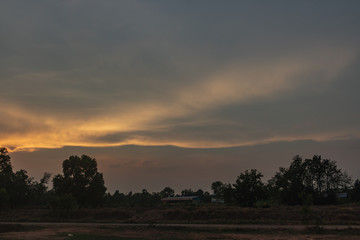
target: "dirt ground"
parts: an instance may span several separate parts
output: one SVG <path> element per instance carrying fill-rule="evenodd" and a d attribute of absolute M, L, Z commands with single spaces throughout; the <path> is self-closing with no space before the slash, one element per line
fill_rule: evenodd
<path fill-rule="evenodd" d="M 240 239 L 245 240 L 298 240 L 307 239 L 305 240 L 345 239 L 349 240 L 360 239 L 360 235 L 348 233 L 343 234 L 333 233 L 323 233 L 319 234 L 315 233 L 310 233 L 277 229 L 268 229 L 236 231 L 227 231 L 216 230 L 216 231 L 200 229 L 178 228 L 179 229 L 148 227 L 129 227 L 107 226 L 60 226 L 55 225 L 37 226 L 18 226 L 9 231 L 3 230 L 0 236 L 0 240 L 40 240 L 49 239 L 56 240 L 71 239 L 78 234 L 86 234 L 99 236 L 118 237 L 126 239 L 148 240 L 156 239 L 167 240 L 174 239 L 199 240 L 206 239 L 236 240 Z"/>

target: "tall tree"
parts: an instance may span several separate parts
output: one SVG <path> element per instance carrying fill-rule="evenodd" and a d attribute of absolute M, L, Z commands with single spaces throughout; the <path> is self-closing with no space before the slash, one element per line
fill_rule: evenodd
<path fill-rule="evenodd" d="M 335 193 L 350 186 L 351 180 L 347 173 L 338 168 L 335 161 L 332 161 L 328 159 L 323 159 L 318 155 L 314 155 L 313 158 L 304 160 L 298 155 L 293 158 L 293 162 L 291 163 L 289 168 L 281 168 L 269 182 L 269 184 L 272 194 L 278 194 L 280 201 L 287 204 L 301 204 L 307 196 L 311 196 L 315 204 L 334 203 L 336 200 Z"/>
<path fill-rule="evenodd" d="M 304 166 L 302 158 L 298 155 L 292 158 L 293 160 L 288 169 L 281 167 L 279 168 L 279 172 L 277 172 L 273 178 L 269 182 L 269 187 L 271 194 L 280 200 L 280 202 L 286 203 L 291 205 L 300 204 L 302 203 L 302 194 L 305 190 L 304 180 L 306 174 L 306 170 Z"/>
<path fill-rule="evenodd" d="M 161 198 L 169 197 L 173 197 L 175 193 L 175 192 L 172 188 L 168 187 L 166 187 L 159 193 Z"/>
<path fill-rule="evenodd" d="M 181 196 L 195 196 L 196 195 L 194 191 L 191 189 L 185 189 L 181 191 Z"/>
<path fill-rule="evenodd" d="M 1 197 L 3 203 L 0 203 L 1 206 L 10 205 L 14 207 L 21 205 L 27 204 L 30 202 L 34 202 L 36 188 L 44 188 L 46 189 L 45 182 L 41 182 L 39 183 L 33 180 L 33 178 L 29 177 L 26 170 L 22 169 L 13 173 L 13 168 L 11 163 L 11 159 L 6 148 L 0 148 L 0 181 Z"/>
<path fill-rule="evenodd" d="M 265 192 L 264 185 L 261 179 L 263 175 L 255 169 L 251 169 L 250 171 L 246 170 L 245 172 L 240 174 L 237 179 L 235 185 L 234 183 L 235 191 L 235 195 L 236 203 L 242 206 L 253 206 L 256 202 L 265 198 Z"/>
<path fill-rule="evenodd" d="M 218 199 L 224 199 L 224 193 L 225 185 L 220 181 L 216 181 L 211 184 L 211 188 L 213 192 L 213 194 L 215 194 Z"/>
<path fill-rule="evenodd" d="M 104 182 L 103 175 L 97 171 L 97 164 L 96 159 L 90 157 L 86 155 L 82 155 L 81 157 L 75 156 L 71 156 L 63 162 L 62 166 L 63 168 L 63 175 L 57 174 L 53 179 L 53 188 L 56 194 L 71 194 L 77 201 L 80 206 L 96 206 L 102 203 L 104 199 L 106 188 Z"/>
<path fill-rule="evenodd" d="M 12 181 L 14 173 L 13 172 L 13 168 L 11 164 L 11 158 L 8 154 L 8 152 L 6 148 L 0 148 L 0 188 L 4 188 L 5 189 L 9 188 L 10 185 Z"/>
<path fill-rule="evenodd" d="M 8 190 L 10 188 L 13 175 L 12 165 L 11 165 L 10 161 L 10 157 L 6 148 L 0 148 L 0 209 L 8 207 L 10 204 L 10 196 Z"/>
<path fill-rule="evenodd" d="M 352 191 L 351 197 L 353 201 L 358 201 L 356 202 L 360 201 L 360 181 L 359 179 L 355 179 L 357 180 L 354 183 L 354 185 Z"/>

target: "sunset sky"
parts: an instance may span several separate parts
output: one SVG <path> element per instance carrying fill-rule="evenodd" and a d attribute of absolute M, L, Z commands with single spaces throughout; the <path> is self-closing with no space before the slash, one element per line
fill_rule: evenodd
<path fill-rule="evenodd" d="M 233 183 L 238 175 L 246 169 L 256 168 L 264 174 L 266 179 L 270 178 L 280 166 L 287 167 L 293 156 L 298 154 L 306 158 L 316 154 L 337 161 L 339 166 L 355 178 L 360 177 L 360 1 L 204 1 L 131 0 L 125 1 L 106 0 L 30 1 L 5 0 L 0 3 L 0 147 L 8 147 L 15 169 L 25 168 L 37 180 L 44 172 L 61 173 L 61 162 L 71 155 L 87 154 L 97 159 L 100 172 L 104 173 L 105 183 L 111 193 L 117 189 L 123 192 L 142 190 L 157 191 L 169 186 L 179 191 L 186 188 L 210 190 L 210 183 L 217 180 Z"/>

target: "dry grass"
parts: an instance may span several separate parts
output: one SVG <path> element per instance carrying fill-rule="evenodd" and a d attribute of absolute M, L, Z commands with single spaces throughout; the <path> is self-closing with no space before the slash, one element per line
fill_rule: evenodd
<path fill-rule="evenodd" d="M 201 205 L 197 206 L 160 206 L 156 208 L 113 208 L 81 209 L 74 212 L 59 214 L 55 214 L 47 209 L 12 209 L 0 212 L 0 221 L 58 221 L 91 222 L 107 222 L 130 223 L 198 223 L 255 224 L 301 224 L 305 223 L 310 224 L 360 224 L 360 205 L 319 206 L 315 206 L 305 209 L 301 206 L 284 206 L 265 208 L 243 208 L 234 206 L 214 205 Z"/>

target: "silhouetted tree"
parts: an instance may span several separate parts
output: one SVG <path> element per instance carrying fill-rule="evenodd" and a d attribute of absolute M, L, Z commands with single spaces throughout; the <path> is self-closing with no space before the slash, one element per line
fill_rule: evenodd
<path fill-rule="evenodd" d="M 10 203 L 10 197 L 6 189 L 4 188 L 0 188 L 0 209 L 4 209 L 8 207 L 9 207 Z"/>
<path fill-rule="evenodd" d="M 279 172 L 277 172 L 273 178 L 269 182 L 269 187 L 273 196 L 276 195 L 280 202 L 292 205 L 298 204 L 302 204 L 302 195 L 305 191 L 304 178 L 305 180 L 306 171 L 303 162 L 302 158 L 297 155 L 293 159 L 293 161 L 288 169 L 281 167 L 279 168 Z"/>
<path fill-rule="evenodd" d="M 8 189 L 11 184 L 13 177 L 14 173 L 13 172 L 13 168 L 11 164 L 10 159 L 11 159 L 6 148 L 0 148 L 0 188 Z"/>
<path fill-rule="evenodd" d="M 26 171 L 22 169 L 22 170 L 17 171 L 13 176 L 13 180 L 12 182 L 11 189 L 7 189 L 10 194 L 11 198 L 11 203 L 16 206 L 17 205 L 22 205 L 29 202 L 30 200 L 31 189 L 31 185 L 32 179 L 28 176 Z"/>
<path fill-rule="evenodd" d="M 307 188 L 312 190 L 313 194 L 314 202 L 318 204 L 335 203 L 336 201 L 336 192 L 346 188 L 351 184 L 351 180 L 347 173 L 337 168 L 336 162 L 328 159 L 323 159 L 318 155 L 314 155 L 312 159 L 306 159 L 304 163 L 306 169 L 305 184 Z"/>
<path fill-rule="evenodd" d="M 189 189 L 185 189 L 181 191 L 181 196 L 195 196 L 195 192 L 193 190 Z"/>
<path fill-rule="evenodd" d="M 130 206 L 131 206 L 152 207 L 160 203 L 160 196 L 158 193 L 154 193 L 150 194 L 146 189 L 143 189 L 141 193 L 138 193 L 132 194 L 130 198 L 129 199 Z"/>
<path fill-rule="evenodd" d="M 204 192 L 203 190 L 199 189 L 196 193 L 196 195 L 200 197 L 201 202 L 207 203 L 211 202 L 211 197 L 210 193 L 206 191 Z"/>
<path fill-rule="evenodd" d="M 358 201 L 356 202 L 360 201 L 360 181 L 358 178 L 354 183 L 353 190 L 352 188 L 351 199 L 354 201 Z"/>
<path fill-rule="evenodd" d="M 48 199 L 47 200 L 48 194 L 47 189 L 48 189 L 47 185 L 50 179 L 51 175 L 50 173 L 45 172 L 43 176 L 40 180 L 40 182 L 32 181 L 30 184 L 31 194 L 30 198 L 33 205 L 44 205 L 47 203 Z"/>
<path fill-rule="evenodd" d="M 235 191 L 235 197 L 236 203 L 240 205 L 241 206 L 249 206 L 249 207 L 253 206 L 256 202 L 265 198 L 265 192 L 264 185 L 261 179 L 263 175 L 255 169 L 251 169 L 250 172 L 247 170 L 243 173 L 240 174 L 237 179 L 235 185 L 234 183 Z"/>
<path fill-rule="evenodd" d="M 175 192 L 172 188 L 168 187 L 166 187 L 159 193 L 161 198 L 169 197 L 173 197 L 175 193 Z"/>
<path fill-rule="evenodd" d="M 31 199 L 32 194 L 32 190 L 31 186 L 36 183 L 33 179 L 28 176 L 26 171 L 22 169 L 14 173 L 13 168 L 11 164 L 11 158 L 8 154 L 7 148 L 0 148 L 0 186 L 2 197 L 2 201 L 8 201 L 7 203 L 5 202 L 1 203 L 0 205 L 10 205 L 14 207 L 21 205 L 27 204 Z"/>
<path fill-rule="evenodd" d="M 62 165 L 63 169 L 63 175 L 57 174 L 53 179 L 53 188 L 56 194 L 60 195 L 63 194 L 70 194 L 76 199 L 77 203 L 81 206 L 97 206 L 103 202 L 105 194 L 106 188 L 104 185 L 103 175 L 97 171 L 97 164 L 96 159 L 90 157 L 85 155 L 80 156 L 82 157 L 74 156 L 70 156 L 69 159 L 64 160 Z"/>
<path fill-rule="evenodd" d="M 301 157 L 297 155 L 294 157 L 289 169 L 281 168 L 269 182 L 269 189 L 271 189 L 271 193 L 278 196 L 280 200 L 280 202 L 292 205 L 297 204 L 302 204 L 304 200 L 308 201 L 310 195 L 315 204 L 319 204 L 334 203 L 336 200 L 336 192 L 337 192 L 348 187 L 351 182 L 351 180 L 347 173 L 337 168 L 336 162 L 326 159 L 321 159 L 322 156 L 314 155 L 312 159 L 306 159 L 304 162 Z"/>
<path fill-rule="evenodd" d="M 197 196 L 199 197 L 201 202 L 206 203 L 206 202 L 210 202 L 211 200 L 210 194 L 208 192 L 204 192 L 202 189 L 198 189 L 196 192 L 195 191 L 193 196 Z"/>
<path fill-rule="evenodd" d="M 227 204 L 233 204 L 235 201 L 235 190 L 231 184 L 224 184 L 224 190 L 223 188 L 224 194 L 224 202 Z"/>
<path fill-rule="evenodd" d="M 215 194 L 218 199 L 224 199 L 224 195 L 225 185 L 220 181 L 216 181 L 211 184 L 211 188 L 214 194 Z"/>
<path fill-rule="evenodd" d="M 181 191 L 181 196 L 197 196 L 199 197 L 201 202 L 210 202 L 211 200 L 210 194 L 208 192 L 204 192 L 202 189 L 198 189 L 196 192 L 191 189 L 185 189 Z"/>

